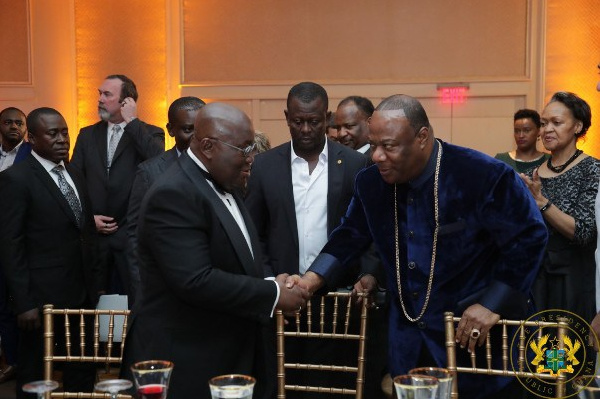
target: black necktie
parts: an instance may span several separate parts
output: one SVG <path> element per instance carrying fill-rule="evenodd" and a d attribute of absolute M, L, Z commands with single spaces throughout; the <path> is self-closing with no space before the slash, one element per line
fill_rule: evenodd
<path fill-rule="evenodd" d="M 81 217 L 82 211 L 80 202 L 76 195 L 74 190 L 71 186 L 66 180 L 63 174 L 63 165 L 58 165 L 51 170 L 58 176 L 58 183 L 60 190 L 67 201 L 75 216 L 78 226 L 81 226 Z"/>

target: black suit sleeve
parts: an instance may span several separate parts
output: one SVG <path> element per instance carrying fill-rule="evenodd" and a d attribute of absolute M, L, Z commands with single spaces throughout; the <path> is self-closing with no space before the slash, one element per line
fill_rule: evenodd
<path fill-rule="evenodd" d="M 165 135 L 164 130 L 158 127 L 144 123 L 137 118 L 127 124 L 124 130 L 124 134 L 128 134 L 136 150 L 140 155 L 143 160 L 149 159 L 164 152 L 165 140 Z"/>
<path fill-rule="evenodd" d="M 30 293 L 29 285 L 29 270 L 26 253 L 26 218 L 29 199 L 28 192 L 26 187 L 27 183 L 18 179 L 13 179 L 11 174 L 0 173 L 0 209 L 3 209 L 0 213 L 0 259 L 9 289 L 15 305 L 15 313 L 20 314 L 37 307 L 37 303 Z"/>
<path fill-rule="evenodd" d="M 273 282 L 232 272 L 240 267 L 238 258 L 225 241 L 213 242 L 217 230 L 223 229 L 221 224 L 214 219 L 214 210 L 207 199 L 180 187 L 155 186 L 148 193 L 142 212 L 144 216 L 139 232 L 139 248 L 144 262 L 150 258 L 144 272 L 149 274 L 149 278 L 161 278 L 179 299 L 193 306 L 224 312 L 242 317 L 263 320 L 269 320 L 277 294 L 277 289 Z M 157 265 L 158 271 L 152 270 L 150 263 Z M 151 276 L 156 272 L 160 273 L 156 276 Z"/>

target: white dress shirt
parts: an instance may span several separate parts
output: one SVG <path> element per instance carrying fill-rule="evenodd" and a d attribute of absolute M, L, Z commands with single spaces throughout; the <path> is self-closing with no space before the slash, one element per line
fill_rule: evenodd
<path fill-rule="evenodd" d="M 309 174 L 309 165 L 307 161 L 296 154 L 292 144 L 291 155 L 291 167 L 293 191 L 298 232 L 299 254 L 299 274 L 304 274 L 308 269 L 327 241 L 327 205 L 328 183 L 328 148 L 326 140 L 324 147 L 320 154 L 315 169 Z"/>
<path fill-rule="evenodd" d="M 111 122 L 108 122 L 107 135 L 106 134 L 107 146 L 107 150 L 110 146 L 110 140 L 113 133 L 113 126 L 117 125 Z M 127 124 L 124 120 L 123 122 L 122 122 L 118 124 L 121 128 L 119 132 L 119 136 L 118 138 L 117 145 L 118 147 L 118 143 L 122 137 L 125 128 Z"/>
<path fill-rule="evenodd" d="M 40 156 L 32 149 L 31 153 L 40 163 L 42 166 L 48 173 L 59 189 L 60 187 L 58 180 L 58 175 L 51 170 L 59 165 L 63 166 L 63 174 L 67 182 L 73 189 L 78 199 L 81 201 L 80 196 L 75 186 L 74 182 L 65 168 L 64 162 L 62 161 L 58 164 L 55 163 Z"/>
<path fill-rule="evenodd" d="M 5 170 L 12 166 L 16 157 L 18 151 L 20 147 L 23 143 L 22 139 L 21 142 L 10 151 L 6 152 L 4 150 L 0 144 L 0 172 Z"/>
<path fill-rule="evenodd" d="M 357 151 L 363 154 L 366 154 L 370 148 L 370 144 L 368 143 L 367 143 L 361 147 L 357 149 Z"/>

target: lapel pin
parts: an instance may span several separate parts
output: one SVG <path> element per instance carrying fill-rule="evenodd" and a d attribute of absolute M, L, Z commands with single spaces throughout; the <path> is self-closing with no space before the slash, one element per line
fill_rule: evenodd
<path fill-rule="evenodd" d="M 338 165 L 342 164 L 342 160 L 340 159 L 338 159 L 337 162 Z"/>

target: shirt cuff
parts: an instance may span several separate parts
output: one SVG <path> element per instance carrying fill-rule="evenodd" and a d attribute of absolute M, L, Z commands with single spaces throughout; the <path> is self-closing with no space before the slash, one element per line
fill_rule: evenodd
<path fill-rule="evenodd" d="M 267 277 L 263 279 L 265 280 L 269 280 L 274 282 L 277 290 L 276 298 L 275 299 L 270 316 L 272 318 L 275 311 L 276 306 L 278 302 L 280 295 L 280 288 L 276 281 L 275 282 L 275 277 Z"/>

